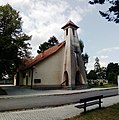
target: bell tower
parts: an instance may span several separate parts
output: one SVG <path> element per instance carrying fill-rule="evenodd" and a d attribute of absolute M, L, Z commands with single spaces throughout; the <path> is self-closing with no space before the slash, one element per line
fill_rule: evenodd
<path fill-rule="evenodd" d="M 70 20 L 67 24 L 62 27 L 62 28 L 64 31 L 64 39 L 66 43 L 65 46 L 64 58 L 63 69 L 62 78 L 62 82 L 66 83 L 65 85 L 72 89 L 74 89 L 76 85 L 77 86 L 78 86 L 82 84 L 86 84 L 87 83 L 84 64 L 82 59 L 80 47 L 79 41 L 77 33 L 77 29 L 80 28 L 76 25 Z"/>

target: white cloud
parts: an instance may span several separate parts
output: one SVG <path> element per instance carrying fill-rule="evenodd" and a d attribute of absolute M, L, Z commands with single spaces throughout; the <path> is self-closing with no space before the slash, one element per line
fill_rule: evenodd
<path fill-rule="evenodd" d="M 89 59 L 89 63 L 87 65 L 87 69 L 89 73 L 91 71 L 89 70 L 94 70 L 95 58 L 98 57 L 99 58 L 99 62 L 101 67 L 106 67 L 109 62 L 108 63 L 108 58 L 110 57 L 106 56 L 100 55 L 102 56 L 94 56 L 90 58 Z"/>
<path fill-rule="evenodd" d="M 104 55 L 99 55 L 95 56 L 92 57 L 94 61 L 96 58 L 97 57 L 98 57 L 99 61 L 104 60 L 105 60 L 110 56 Z"/>
<path fill-rule="evenodd" d="M 106 59 L 110 56 L 107 56 L 101 55 L 100 58 L 102 59 Z"/>
<path fill-rule="evenodd" d="M 94 8 L 88 4 L 87 0 L 76 0 L 78 1 L 68 0 L 2 0 L 1 2 L 0 0 L 0 4 L 4 4 L 9 3 L 12 7 L 18 11 L 19 11 L 23 21 L 23 31 L 27 34 L 32 36 L 31 44 L 33 48 L 32 52 L 36 55 L 36 50 L 38 49 L 38 45 L 43 42 L 48 40 L 53 35 L 57 37 L 60 41 L 63 40 L 63 30 L 61 30 L 61 27 L 70 19 L 75 23 L 78 25 L 79 23 L 83 18 L 83 16 L 84 16 Z M 81 31 L 79 28 L 78 33 L 82 32 Z"/>
<path fill-rule="evenodd" d="M 119 47 L 114 47 L 110 48 L 106 48 L 101 50 L 96 53 L 100 54 L 105 53 L 112 52 L 116 50 L 119 50 Z"/>
<path fill-rule="evenodd" d="M 118 45 L 117 47 L 106 48 L 99 51 L 98 51 L 96 55 L 89 58 L 90 60 L 88 64 L 88 69 L 89 71 L 93 69 L 94 69 L 95 58 L 98 57 L 99 58 L 99 62 L 101 66 L 101 67 L 105 67 L 111 62 L 118 63 L 119 61 L 118 57 L 119 59 L 119 53 L 118 55 L 119 49 Z"/>
<path fill-rule="evenodd" d="M 48 40 L 50 37 L 54 35 L 55 36 L 61 41 L 63 41 L 63 30 L 61 30 L 61 28 L 70 18 L 75 24 L 80 25 L 80 23 L 86 15 L 94 10 L 96 6 L 91 6 L 88 2 L 87 0 L 0 0 L 0 4 L 4 4 L 9 3 L 12 7 L 18 11 L 19 11 L 23 21 L 23 31 L 27 34 L 32 36 L 31 44 L 33 49 L 32 50 L 33 55 L 36 55 L 39 44 L 43 42 Z M 119 50 L 119 47 L 111 47 L 113 48 L 109 48 L 103 49 L 92 55 L 93 56 L 89 58 L 89 63 L 87 66 L 88 70 L 94 69 L 95 58 L 98 57 L 99 57 L 100 62 L 101 66 L 105 66 L 111 61 L 115 61 L 118 57 L 119 59 L 119 55 L 115 55 L 114 52 L 115 51 Z M 82 30 L 80 29 L 78 29 L 78 33 L 81 34 Z M 87 30 L 88 28 L 90 31 L 91 28 L 89 29 L 88 26 L 87 25 Z"/>
<path fill-rule="evenodd" d="M 101 62 L 100 63 L 101 67 L 107 67 L 107 64 L 110 64 L 104 61 Z"/>
<path fill-rule="evenodd" d="M 90 70 L 94 70 L 94 63 L 91 62 L 86 65 L 88 66 L 86 66 L 88 71 L 86 72 L 90 72 Z"/>

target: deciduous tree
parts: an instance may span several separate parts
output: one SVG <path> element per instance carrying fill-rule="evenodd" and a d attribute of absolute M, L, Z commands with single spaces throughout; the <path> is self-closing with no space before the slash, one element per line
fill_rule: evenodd
<path fill-rule="evenodd" d="M 55 36 L 51 36 L 53 37 L 49 37 L 51 38 L 47 41 L 49 42 L 45 42 L 41 44 L 40 43 L 39 49 L 37 51 L 38 55 L 39 54 L 43 52 L 49 48 L 50 48 L 58 44 L 59 44 L 59 42 Z"/>
<path fill-rule="evenodd" d="M 88 61 L 89 57 L 87 53 L 83 53 L 84 48 L 84 44 L 82 40 L 80 38 L 79 43 L 81 52 L 83 61 L 84 61 L 84 66 L 87 62 L 88 64 Z"/>
<path fill-rule="evenodd" d="M 112 21 L 116 23 L 119 23 L 119 0 L 92 0 L 88 2 L 91 4 L 102 4 L 102 5 L 106 3 L 109 3 L 110 4 L 110 8 L 109 6 L 108 10 L 103 12 L 104 11 L 99 11 L 103 18 L 104 16 L 108 21 Z"/>
<path fill-rule="evenodd" d="M 0 79 L 9 78 L 11 78 L 15 72 L 16 72 L 19 65 L 22 59 L 26 58 L 24 57 L 29 57 L 30 53 L 29 48 L 30 50 L 30 45 L 27 41 L 31 39 L 31 36 L 26 35 L 22 30 L 22 19 L 19 14 L 19 12 L 18 12 L 14 9 L 8 4 L 7 4 L 3 6 L 0 6 Z"/>
<path fill-rule="evenodd" d="M 89 80 L 93 79 L 91 80 L 96 80 L 97 79 L 97 75 L 95 71 L 93 70 L 91 70 L 87 75 L 87 77 Z"/>
<path fill-rule="evenodd" d="M 117 83 L 117 77 L 119 74 L 119 67 L 118 63 L 109 63 L 107 66 L 106 76 L 110 84 L 111 83 Z"/>

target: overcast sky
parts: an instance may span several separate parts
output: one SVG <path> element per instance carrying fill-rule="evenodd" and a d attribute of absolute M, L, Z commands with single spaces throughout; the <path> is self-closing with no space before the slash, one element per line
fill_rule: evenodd
<path fill-rule="evenodd" d="M 56 36 L 59 41 L 63 41 L 64 34 L 62 29 L 61 28 L 67 21 L 71 20 L 77 25 L 81 28 L 78 29 L 79 40 L 80 38 L 84 42 L 85 50 L 88 54 L 90 56 L 88 66 L 87 65 L 88 70 L 93 69 L 95 58 L 98 57 L 100 61 L 101 66 L 106 66 L 108 63 L 113 62 L 117 62 L 118 64 L 119 56 L 119 25 L 112 22 L 109 22 L 103 18 L 101 16 L 98 11 L 100 10 L 98 9 L 105 10 L 109 6 L 107 5 L 102 6 L 100 5 L 92 6 L 88 4 L 88 0 L 0 0 L 0 5 L 4 5 L 8 3 L 15 9 L 20 12 L 21 18 L 22 16 L 23 26 L 23 30 L 26 34 L 31 35 L 32 35 L 31 46 L 32 44 L 32 53 L 35 57 L 37 55 L 37 51 L 39 44 L 44 42 L 48 40 L 52 35 Z"/>

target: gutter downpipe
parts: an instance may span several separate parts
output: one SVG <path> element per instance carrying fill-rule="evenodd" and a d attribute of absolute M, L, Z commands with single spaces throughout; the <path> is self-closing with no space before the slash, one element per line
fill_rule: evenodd
<path fill-rule="evenodd" d="M 31 90 L 33 87 L 33 68 L 32 66 L 32 71 L 31 82 Z"/>
<path fill-rule="evenodd" d="M 31 82 L 31 90 L 33 87 L 33 71 L 35 68 L 35 66 L 32 66 L 31 70 L 32 70 Z"/>

